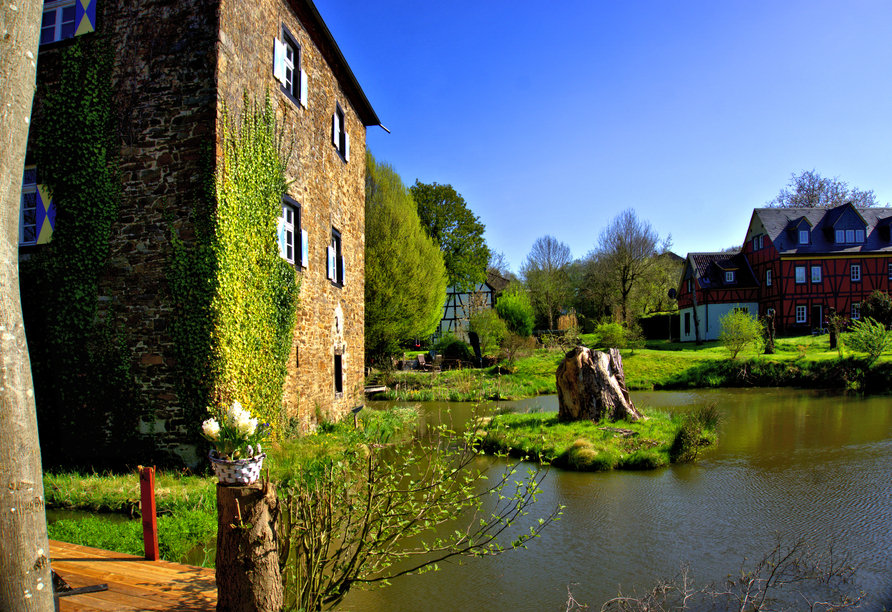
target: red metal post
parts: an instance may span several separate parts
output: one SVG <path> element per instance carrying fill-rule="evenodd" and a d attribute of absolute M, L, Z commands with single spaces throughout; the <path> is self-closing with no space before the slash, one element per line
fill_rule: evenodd
<path fill-rule="evenodd" d="M 145 559 L 153 561 L 160 559 L 158 540 L 157 522 L 155 496 L 155 467 L 139 467 L 140 476 L 141 506 Z"/>

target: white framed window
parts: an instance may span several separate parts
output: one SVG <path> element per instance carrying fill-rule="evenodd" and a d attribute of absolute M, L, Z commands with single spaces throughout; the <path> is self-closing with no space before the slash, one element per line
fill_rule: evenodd
<path fill-rule="evenodd" d="M 865 240 L 865 231 L 862 229 L 849 229 L 847 230 L 835 230 L 835 241 L 839 244 L 848 244 L 863 243 Z"/>
<path fill-rule="evenodd" d="M 335 147 L 343 157 L 345 161 L 349 162 L 350 146 L 349 139 L 349 135 L 346 130 L 346 117 L 342 108 L 337 103 L 335 111 L 332 117 L 332 141 Z"/>
<path fill-rule="evenodd" d="M 795 266 L 795 283 L 802 284 L 806 282 L 806 270 L 805 266 Z"/>
<path fill-rule="evenodd" d="M 725 282 L 728 283 L 734 283 L 735 281 L 735 272 L 733 271 L 726 271 L 725 274 Z"/>
<path fill-rule="evenodd" d="M 807 323 L 807 306 L 803 305 L 796 305 L 796 323 Z"/>
<path fill-rule="evenodd" d="M 821 266 L 811 266 L 811 283 L 821 283 L 822 279 L 822 270 Z"/>
<path fill-rule="evenodd" d="M 302 49 L 288 30 L 283 26 L 281 39 L 274 39 L 274 53 L 273 68 L 274 76 L 280 83 L 281 89 L 294 103 L 307 107 L 307 97 L 308 81 L 306 72 L 302 68 Z"/>
<path fill-rule="evenodd" d="M 766 273 L 766 286 L 771 286 L 772 284 L 772 270 L 767 268 Z"/>
<path fill-rule="evenodd" d="M 753 250 L 761 250 L 764 246 L 764 235 L 758 235 L 753 237 Z"/>
<path fill-rule="evenodd" d="M 851 320 L 860 320 L 860 303 L 853 303 L 851 307 Z"/>
<path fill-rule="evenodd" d="M 331 242 L 327 249 L 327 277 L 335 284 L 341 286 L 345 286 L 345 259 L 342 252 L 342 246 L 341 233 L 332 227 Z"/>
<path fill-rule="evenodd" d="M 73 37 L 76 29 L 76 13 L 75 0 L 57 0 L 44 3 L 41 25 L 40 44 L 46 44 Z"/>
<path fill-rule="evenodd" d="M 809 244 L 810 231 L 806 230 L 799 230 L 798 234 L 799 238 L 799 245 L 805 245 Z"/>
<path fill-rule="evenodd" d="M 23 173 L 19 226 L 19 245 L 32 245 L 37 243 L 40 228 L 37 223 L 38 211 L 37 171 L 35 166 L 26 166 Z"/>
<path fill-rule="evenodd" d="M 861 282 L 861 268 L 860 264 L 851 264 L 850 271 L 850 278 L 852 282 Z"/>

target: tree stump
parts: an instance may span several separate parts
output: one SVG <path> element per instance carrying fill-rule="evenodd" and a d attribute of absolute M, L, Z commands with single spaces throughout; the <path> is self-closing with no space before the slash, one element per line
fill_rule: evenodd
<path fill-rule="evenodd" d="M 556 375 L 559 406 L 559 419 L 563 421 L 588 420 L 598 422 L 605 418 L 611 421 L 625 420 L 634 421 L 643 418 L 634 406 L 626 389 L 621 357 L 618 349 L 610 349 L 609 353 L 594 351 L 582 346 L 578 346 L 566 354 L 559 366 Z"/>
<path fill-rule="evenodd" d="M 216 581 L 218 592 L 217 612 L 278 612 L 284 605 L 283 589 L 280 572 L 274 518 L 276 514 L 277 499 L 274 486 L 267 481 L 262 485 L 241 486 L 217 485 L 218 528 L 216 558 Z"/>

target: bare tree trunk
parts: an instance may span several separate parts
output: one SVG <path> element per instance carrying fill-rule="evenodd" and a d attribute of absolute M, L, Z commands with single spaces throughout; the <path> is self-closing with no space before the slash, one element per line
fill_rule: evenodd
<path fill-rule="evenodd" d="M 611 421 L 624 420 L 635 421 L 643 417 L 633 405 L 625 383 L 621 357 L 618 349 L 610 349 L 609 354 L 578 346 L 567 354 L 559 366 L 556 375 L 559 405 L 559 418 L 563 421 L 588 420 L 597 422 L 605 418 Z"/>
<path fill-rule="evenodd" d="M 42 472 L 33 387 L 21 308 L 18 273 L 18 232 L 22 177 L 36 75 L 36 62 L 42 2 L 37 0 L 7 0 L 0 8 L 0 433 L 0 558 L 3 574 L 0 578 L 0 610 L 7 612 L 48 612 L 54 609 L 42 481 Z"/>
<path fill-rule="evenodd" d="M 217 612 L 277 612 L 283 607 L 284 599 L 279 564 L 274 520 L 277 510 L 277 499 L 274 486 L 267 482 L 263 485 L 231 486 L 217 484 L 218 529 L 216 559 L 216 581 L 218 589 Z"/>

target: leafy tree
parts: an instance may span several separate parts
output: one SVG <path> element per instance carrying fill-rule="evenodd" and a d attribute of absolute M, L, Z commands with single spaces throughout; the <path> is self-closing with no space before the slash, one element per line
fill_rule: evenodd
<path fill-rule="evenodd" d="M 467 291 L 486 280 L 486 271 L 490 258 L 490 251 L 483 238 L 485 227 L 467 206 L 466 202 L 451 185 L 427 184 L 416 181 L 410 190 L 416 204 L 419 218 L 428 235 L 436 241 L 441 249 L 448 276 L 449 285 L 455 286 L 461 291 Z"/>
<path fill-rule="evenodd" d="M 506 324 L 510 331 L 521 336 L 527 337 L 531 335 L 534 323 L 534 311 L 528 295 L 522 287 L 513 286 L 497 300 L 495 308 L 499 316 Z"/>
<path fill-rule="evenodd" d="M 569 247 L 549 234 L 536 240 L 521 269 L 521 273 L 528 288 L 533 306 L 546 321 L 549 330 L 555 329 L 555 319 L 561 309 L 571 298 L 572 288 L 569 279 L 569 268 L 573 261 Z"/>
<path fill-rule="evenodd" d="M 508 332 L 506 324 L 493 309 L 483 309 L 471 315 L 469 322 L 469 327 L 470 331 L 477 333 L 479 339 L 481 352 L 484 355 L 494 355 L 498 350 L 503 339 Z"/>
<path fill-rule="evenodd" d="M 42 468 L 33 387 L 19 292 L 18 255 L 17 251 L 21 185 L 35 83 L 42 2 L 19 3 L 6 3 L 0 10 L 0 29 L 5 33 L 0 39 L 0 88 L 4 102 L 0 111 L 0 258 L 0 353 L 0 429 L 3 433 L 3 443 L 0 447 L 0 470 L 5 485 L 0 488 L 0 556 L 3 560 L 3 578 L 0 582 L 0 609 L 11 612 L 52 611 L 53 606 L 46 521 L 43 499 Z"/>
<path fill-rule="evenodd" d="M 873 363 L 887 350 L 892 342 L 892 332 L 888 331 L 883 324 L 871 318 L 855 321 L 850 327 L 846 339 L 846 345 L 856 351 L 867 353 L 869 357 L 868 364 Z"/>
<path fill-rule="evenodd" d="M 395 353 L 401 341 L 418 336 L 426 336 L 433 332 L 439 322 L 444 301 L 447 277 L 442 254 L 436 243 L 423 229 L 410 193 L 398 175 L 390 165 L 376 161 L 370 151 L 366 153 L 366 206 L 365 335 L 366 351 L 372 355 L 386 355 Z"/>
<path fill-rule="evenodd" d="M 737 358 L 738 354 L 750 344 L 761 344 L 763 336 L 763 328 L 760 322 L 743 309 L 734 309 L 720 319 L 721 332 L 720 330 L 719 340 L 730 352 L 732 360 Z"/>
<path fill-rule="evenodd" d="M 611 286 L 618 292 L 623 321 L 629 321 L 629 299 L 633 289 L 643 282 L 652 272 L 658 263 L 657 255 L 667 251 L 671 245 L 671 236 L 661 244 L 657 233 L 648 222 L 639 220 L 633 209 L 627 209 L 614 218 L 600 234 L 598 246 L 589 257 L 597 259 L 606 285 Z"/>
<path fill-rule="evenodd" d="M 769 201 L 766 205 L 773 208 L 832 208 L 849 202 L 858 207 L 871 207 L 879 205 L 873 190 L 864 191 L 854 187 L 849 189 L 848 184 L 837 177 L 833 178 L 824 178 L 814 170 L 804 171 L 798 175 L 792 173 L 790 181 L 786 187 L 781 189 L 777 197 Z"/>
<path fill-rule="evenodd" d="M 862 316 L 866 318 L 871 318 L 882 324 L 888 329 L 892 326 L 892 301 L 888 293 L 878 290 L 874 290 L 867 299 L 862 302 L 860 311 Z"/>

